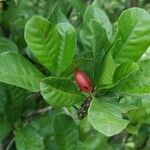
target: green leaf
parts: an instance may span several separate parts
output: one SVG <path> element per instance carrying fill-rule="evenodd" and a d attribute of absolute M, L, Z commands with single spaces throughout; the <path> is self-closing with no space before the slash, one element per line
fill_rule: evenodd
<path fill-rule="evenodd" d="M 128 61 L 137 61 L 142 55 L 146 50 L 150 44 L 150 25 L 149 27 L 150 21 L 150 16 L 148 12 L 143 9 L 139 8 L 130 8 L 122 13 L 118 21 L 118 31 L 114 44 L 112 48 L 114 60 L 118 63 L 122 63 Z"/>
<path fill-rule="evenodd" d="M 9 94 L 5 108 L 5 114 L 7 118 L 7 119 L 9 122 L 10 123 L 13 125 L 15 122 L 19 120 L 22 115 L 22 113 L 28 101 L 27 99 L 28 97 L 31 93 L 28 91 L 24 89 L 18 87 L 12 86 L 8 88 L 7 91 L 8 96 Z"/>
<path fill-rule="evenodd" d="M 4 137 L 8 134 L 11 129 L 11 127 L 9 123 L 4 115 L 0 115 L 0 143 L 2 141 Z"/>
<path fill-rule="evenodd" d="M 86 64 L 87 64 L 88 61 L 89 63 L 89 59 L 80 58 L 78 59 L 74 59 L 70 65 L 67 67 L 69 68 L 67 68 L 62 72 L 61 76 L 67 76 L 71 74 L 75 69 L 80 67 L 81 65 Z"/>
<path fill-rule="evenodd" d="M 3 114 L 4 113 L 7 102 L 8 96 L 7 94 L 6 85 L 2 83 L 0 83 L 0 114 Z"/>
<path fill-rule="evenodd" d="M 85 4 L 84 0 L 65 0 L 67 1 L 81 13 L 84 12 L 85 7 L 86 5 L 85 6 L 86 2 Z"/>
<path fill-rule="evenodd" d="M 101 101 L 104 99 L 98 99 L 94 98 L 88 111 L 88 118 L 90 122 L 96 130 L 102 133 L 107 136 L 112 136 L 119 133 L 120 132 L 124 129 L 125 129 L 128 124 L 128 121 L 122 118 L 121 114 L 120 113 L 117 108 L 112 105 L 110 105 L 112 104 L 107 102 Z"/>
<path fill-rule="evenodd" d="M 127 62 L 123 63 L 117 67 L 117 69 L 115 71 L 113 79 L 114 84 L 116 84 L 120 81 L 128 76 L 134 72 L 140 69 L 138 65 L 139 64 L 137 64 L 133 62 Z"/>
<path fill-rule="evenodd" d="M 54 120 L 53 124 L 55 135 L 55 137 L 57 145 L 57 149 L 60 150 L 76 150 L 76 149 L 78 142 L 78 130 L 77 126 L 74 121 L 70 116 L 63 114 L 65 115 L 61 114 L 63 115 L 57 115 Z"/>
<path fill-rule="evenodd" d="M 99 80 L 101 79 L 99 79 L 101 75 L 102 69 L 102 65 L 104 57 L 108 48 L 111 44 L 108 39 L 106 34 L 106 30 L 104 29 L 100 23 L 94 20 L 92 20 L 91 23 L 92 37 L 93 35 L 92 42 L 93 40 L 92 48 L 94 59 L 95 64 L 94 65 L 94 69 L 95 67 L 94 72 L 95 83 L 98 87 Z"/>
<path fill-rule="evenodd" d="M 75 49 L 75 31 L 73 27 L 68 23 L 60 23 L 55 26 L 55 27 L 47 20 L 39 16 L 33 16 L 27 23 L 25 29 L 25 38 L 28 45 L 31 51 L 37 60 L 44 66 L 48 69 L 55 75 L 59 75 L 68 67 L 72 60 L 74 55 Z"/>
<path fill-rule="evenodd" d="M 18 52 L 18 49 L 15 43 L 14 43 L 10 40 L 6 38 L 2 37 L 0 37 L 0 53 L 2 53 L 8 51 L 14 52 Z"/>
<path fill-rule="evenodd" d="M 143 61 L 139 64 L 140 68 L 141 69 L 133 73 L 128 77 L 120 82 L 119 83 L 119 84 L 114 87 L 113 90 L 114 91 L 124 94 L 132 94 L 136 95 L 145 94 L 147 93 L 148 95 L 150 92 L 150 68 L 149 70 L 150 64 L 150 60 L 147 60 Z"/>
<path fill-rule="evenodd" d="M 113 84 L 113 77 L 116 67 L 116 65 L 111 54 L 111 51 L 108 51 L 106 54 L 102 63 L 101 70 L 101 74 L 99 74 L 99 80 L 97 84 L 100 88 L 101 85 L 101 87 L 111 85 Z"/>
<path fill-rule="evenodd" d="M 14 85 L 29 90 L 33 92 L 35 92 L 39 91 L 39 86 L 40 80 L 44 77 L 40 71 L 38 69 L 22 56 L 16 53 L 8 52 L 6 52 L 0 55 L 0 81 L 5 83 Z"/>
<path fill-rule="evenodd" d="M 75 45 L 76 47 L 75 40 L 76 42 L 75 37 L 75 29 L 68 23 L 61 23 L 56 25 L 56 28 L 59 34 L 60 39 L 60 43 L 59 47 L 57 51 L 60 51 L 58 52 L 57 61 L 57 66 L 56 64 L 57 70 L 55 71 L 59 74 L 65 70 L 70 64 L 72 62 L 75 51 Z"/>
<path fill-rule="evenodd" d="M 66 17 L 62 12 L 59 6 L 57 4 L 54 9 L 50 15 L 48 19 L 53 25 L 56 25 L 58 23 L 68 22 L 67 18 Z"/>
<path fill-rule="evenodd" d="M 83 100 L 84 98 L 84 97 L 79 91 L 76 87 L 74 83 L 70 80 L 62 77 L 50 77 L 43 79 L 40 85 L 41 93 L 44 98 L 50 105 L 57 106 L 62 106 L 60 107 L 66 106 L 70 106 L 78 102 Z"/>
<path fill-rule="evenodd" d="M 26 126 L 27 127 L 23 127 L 16 131 L 15 135 L 15 139 L 17 150 L 44 150 L 44 147 L 43 140 L 34 129 Z"/>
<path fill-rule="evenodd" d="M 84 17 L 84 22 L 89 28 L 90 30 L 90 24 L 91 20 L 94 20 L 98 22 L 106 31 L 108 38 L 109 39 L 111 39 L 112 35 L 112 26 L 107 15 L 106 15 L 104 11 L 103 11 L 98 7 L 93 5 L 89 5 L 91 6 L 88 6 L 85 12 Z"/>
<path fill-rule="evenodd" d="M 92 42 L 90 42 L 94 39 L 93 38 L 91 30 L 91 21 L 94 20 L 102 26 L 106 31 L 107 36 L 109 40 L 111 39 L 112 35 L 112 27 L 108 17 L 107 16 L 104 11 L 103 11 L 99 8 L 96 6 L 91 5 L 89 6 L 88 6 L 84 14 L 83 19 L 83 26 L 80 32 L 80 38 L 83 45 L 86 50 L 91 51 L 92 49 Z"/>

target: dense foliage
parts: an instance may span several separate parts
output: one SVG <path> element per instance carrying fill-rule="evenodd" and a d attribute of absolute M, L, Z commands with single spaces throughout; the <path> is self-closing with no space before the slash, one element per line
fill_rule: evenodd
<path fill-rule="evenodd" d="M 150 145 L 150 66 L 149 48 L 150 44 L 150 5 L 149 1 L 143 0 L 133 0 L 132 2 L 127 0 L 57 0 L 9 0 L 7 1 L 0 1 L 0 101 L 0 149 L 13 150 L 98 150 L 120 150 L 124 149 L 131 150 L 150 150 Z"/>

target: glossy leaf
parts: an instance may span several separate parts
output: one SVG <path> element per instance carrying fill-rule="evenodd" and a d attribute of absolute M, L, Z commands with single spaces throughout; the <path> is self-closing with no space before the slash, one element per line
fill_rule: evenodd
<path fill-rule="evenodd" d="M 123 80 L 117 85 L 113 88 L 113 90 L 121 93 L 132 94 L 138 94 L 136 95 L 145 94 L 147 93 L 148 95 L 150 91 L 150 68 L 149 70 L 150 64 L 150 60 L 144 60 L 146 61 L 142 61 L 139 65 L 141 67 L 140 70 L 137 71 L 132 74 L 127 78 Z"/>
<path fill-rule="evenodd" d="M 113 79 L 114 84 L 115 84 L 128 76 L 134 72 L 138 70 L 139 70 L 139 68 L 138 64 L 137 64 L 133 62 L 127 62 L 123 63 L 120 65 L 118 67 L 115 71 Z"/>
<path fill-rule="evenodd" d="M 87 26 L 89 26 L 90 29 L 90 24 L 91 20 L 94 20 L 100 23 L 100 24 L 106 31 L 108 38 L 109 39 L 111 39 L 112 33 L 112 27 L 108 17 L 105 13 L 105 12 L 100 9 L 99 7 L 93 5 L 89 5 L 91 6 L 88 6 L 84 14 L 84 21 Z"/>
<path fill-rule="evenodd" d="M 44 150 L 44 145 L 43 140 L 34 129 L 27 126 L 28 127 L 23 127 L 16 131 L 15 136 L 15 141 L 17 149 L 18 150 Z"/>
<path fill-rule="evenodd" d="M 96 130 L 102 133 L 107 136 L 112 136 L 119 133 L 120 132 L 124 129 L 125 129 L 129 121 L 126 120 L 122 118 L 121 114 L 116 107 L 115 107 L 109 103 L 101 100 L 104 100 L 102 99 L 98 99 L 94 98 L 89 109 L 88 114 L 88 118 L 90 122 Z"/>
<path fill-rule="evenodd" d="M 60 115 L 57 115 L 54 120 L 53 125 L 54 130 L 55 134 L 55 137 L 57 145 L 57 149 L 60 150 L 76 150 L 78 142 L 78 130 L 77 126 L 74 121 L 71 117 L 64 114 Z"/>
<path fill-rule="evenodd" d="M 0 37 L 0 53 L 2 53 L 8 51 L 14 52 L 18 52 L 18 49 L 15 43 L 14 43 L 10 40 L 6 38 L 2 37 Z"/>
<path fill-rule="evenodd" d="M 89 6 L 88 6 L 84 14 L 83 19 L 84 24 L 80 32 L 80 38 L 82 42 L 85 49 L 89 51 L 93 50 L 92 49 L 92 44 L 93 44 L 92 42 L 93 38 L 91 30 L 91 21 L 93 20 L 100 24 L 100 26 L 102 26 L 106 31 L 107 36 L 109 40 L 111 39 L 112 35 L 112 27 L 108 17 L 107 16 L 104 11 L 102 11 L 99 7 L 91 5 Z"/>
<path fill-rule="evenodd" d="M 40 85 L 41 93 L 44 98 L 50 105 L 55 106 L 62 106 L 60 107 L 66 106 L 70 106 L 80 101 L 84 100 L 84 97 L 79 91 L 75 85 L 71 80 L 61 77 L 51 77 L 43 79 Z"/>
<path fill-rule="evenodd" d="M 73 27 L 68 23 L 60 23 L 55 26 L 55 27 L 47 20 L 39 16 L 33 16 L 27 23 L 25 29 L 25 38 L 28 45 L 31 51 L 37 60 L 54 74 L 56 75 L 60 75 L 62 71 L 64 71 L 68 66 L 72 60 L 74 55 L 75 49 L 75 31 Z"/>
<path fill-rule="evenodd" d="M 146 50 L 150 44 L 150 25 L 149 27 L 150 21 L 150 16 L 148 12 L 143 9 L 139 8 L 130 8 L 122 13 L 118 21 L 118 31 L 114 44 L 112 48 L 114 60 L 118 63 L 122 63 L 128 61 L 137 61 L 142 55 Z"/>
<path fill-rule="evenodd" d="M 104 60 L 104 57 L 106 53 L 108 48 L 109 48 L 111 44 L 107 37 L 106 32 L 106 31 L 99 22 L 98 22 L 94 20 L 92 20 L 91 23 L 91 27 L 93 39 L 91 40 L 93 41 L 92 48 L 94 59 L 94 64 L 95 62 L 94 66 L 95 70 L 94 68 L 94 76 L 95 84 L 98 85 L 99 85 L 100 75 L 101 77 L 102 71 L 102 66 L 103 66 L 102 64 Z"/>
<path fill-rule="evenodd" d="M 27 60 L 22 56 L 18 54 L 9 52 L 6 52 L 0 55 L 0 81 L 5 83 L 14 85 L 29 90 L 33 92 L 35 92 L 39 91 L 39 86 L 40 80 L 44 77 L 40 71 L 33 65 Z"/>
<path fill-rule="evenodd" d="M 100 88 L 100 86 L 105 86 L 112 85 L 113 83 L 113 77 L 116 67 L 116 65 L 111 54 L 111 51 L 108 51 L 106 54 L 104 59 L 102 63 L 101 69 L 101 73 L 99 77 L 99 80 L 97 84 Z"/>

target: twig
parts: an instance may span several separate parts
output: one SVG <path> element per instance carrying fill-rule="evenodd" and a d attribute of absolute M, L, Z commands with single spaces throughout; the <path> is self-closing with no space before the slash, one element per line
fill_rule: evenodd
<path fill-rule="evenodd" d="M 11 147 L 15 141 L 15 138 L 13 138 L 10 142 L 6 148 L 6 150 L 10 150 Z"/>
<path fill-rule="evenodd" d="M 45 113 L 52 110 L 52 107 L 50 106 L 43 108 L 32 112 L 28 114 L 25 118 L 30 118 L 37 115 L 44 113 Z"/>

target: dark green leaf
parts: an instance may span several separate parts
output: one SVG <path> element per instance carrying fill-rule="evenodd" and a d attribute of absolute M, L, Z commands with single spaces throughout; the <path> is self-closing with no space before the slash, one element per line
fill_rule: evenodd
<path fill-rule="evenodd" d="M 0 143 L 2 139 L 3 140 L 4 137 L 8 134 L 11 129 L 11 127 L 9 123 L 4 115 L 0 115 Z"/>
<path fill-rule="evenodd" d="M 55 137 L 57 145 L 57 149 L 60 150 L 76 150 L 76 149 L 78 142 L 78 130 L 77 126 L 74 121 L 71 117 L 64 114 L 65 115 L 61 114 L 63 115 L 57 115 L 54 120 L 53 127 L 54 127 Z"/>
<path fill-rule="evenodd" d="M 34 129 L 26 126 L 27 127 L 23 127 L 16 131 L 15 135 L 15 139 L 17 150 L 44 150 L 44 147 L 43 140 Z"/>
<path fill-rule="evenodd" d="M 57 5 L 56 5 L 53 11 L 50 15 L 48 19 L 53 25 L 55 25 L 59 23 L 68 22 L 67 18 L 65 16 L 62 12 L 59 6 Z"/>

